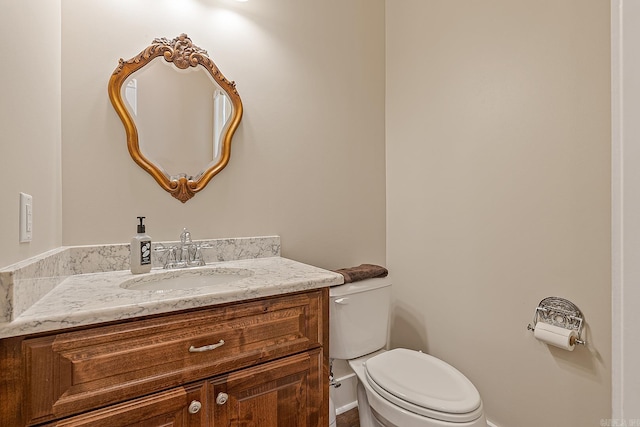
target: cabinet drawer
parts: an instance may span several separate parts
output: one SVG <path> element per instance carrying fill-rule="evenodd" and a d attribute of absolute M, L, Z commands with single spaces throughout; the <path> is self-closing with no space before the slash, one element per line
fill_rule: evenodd
<path fill-rule="evenodd" d="M 207 417 L 207 393 L 204 383 L 188 387 L 178 387 L 173 389 L 80 415 L 53 422 L 42 427 L 143 427 L 147 426 L 178 427 L 200 427 L 209 425 Z"/>
<path fill-rule="evenodd" d="M 29 425 L 67 416 L 119 402 L 200 379 L 231 371 L 298 352 L 321 346 L 323 342 L 322 295 L 321 290 L 308 293 L 220 307 L 110 326 L 97 327 L 84 330 L 25 340 L 23 349 L 26 383 L 24 389 L 25 417 Z"/>

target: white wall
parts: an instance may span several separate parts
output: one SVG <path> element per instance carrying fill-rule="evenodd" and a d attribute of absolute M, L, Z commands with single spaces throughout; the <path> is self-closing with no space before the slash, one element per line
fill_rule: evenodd
<path fill-rule="evenodd" d="M 68 245 L 127 241 L 135 231 L 135 216 L 147 216 L 147 232 L 156 240 L 176 239 L 184 226 L 189 228 L 194 238 L 206 238 L 278 234 L 282 237 L 283 255 L 331 269 L 364 262 L 385 263 L 384 86 L 384 2 L 380 0 L 301 2 L 294 0 L 262 0 L 243 3 L 227 0 L 160 2 L 153 0 L 62 0 L 63 92 L 63 244 Z M 233 143 L 230 163 L 205 189 L 184 205 L 160 188 L 153 179 L 133 162 L 127 153 L 124 128 L 107 98 L 107 83 L 120 58 L 130 59 L 159 37 L 173 38 L 184 32 L 208 52 L 227 78 L 235 81 L 246 111 Z M 179 126 L 169 115 L 163 121 L 165 126 Z"/>
<path fill-rule="evenodd" d="M 392 345 L 426 350 L 458 367 L 479 387 L 489 418 L 500 427 L 594 426 L 611 417 L 610 200 L 610 90 L 609 3 L 598 0 L 545 0 L 533 2 L 502 0 L 454 2 L 446 0 L 398 0 L 386 3 L 387 62 L 387 260 L 394 279 Z M 526 328 L 540 299 L 554 295 L 572 300 L 585 312 L 590 346 L 570 353 L 538 342 Z"/>
<path fill-rule="evenodd" d="M 640 269 L 637 261 L 640 257 L 640 163 L 640 123 L 638 119 L 640 112 L 640 29 L 640 3 L 633 1 L 617 0 L 612 2 L 612 80 L 613 94 L 612 98 L 613 132 L 613 261 L 613 399 L 613 418 L 630 424 L 640 420 L 640 388 L 640 365 L 637 361 L 640 348 L 638 300 L 640 302 Z"/>
<path fill-rule="evenodd" d="M 3 44 L 3 63 L 0 69 L 0 80 L 3 84 L 0 100 L 0 182 L 0 268 L 60 246 L 61 242 L 61 181 L 60 158 L 61 145 L 60 102 L 60 1 L 16 0 L 0 0 L 2 19 L 0 34 Z M 19 243 L 19 191 L 33 196 L 33 240 L 29 243 Z"/>

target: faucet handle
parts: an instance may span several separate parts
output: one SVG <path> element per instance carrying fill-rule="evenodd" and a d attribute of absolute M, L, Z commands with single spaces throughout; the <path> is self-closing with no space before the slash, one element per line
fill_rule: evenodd
<path fill-rule="evenodd" d="M 172 268 L 176 265 L 176 246 L 166 247 L 160 244 L 161 248 L 154 249 L 161 252 L 166 252 L 166 254 L 163 254 L 162 258 L 165 269 Z"/>
<path fill-rule="evenodd" d="M 153 246 L 153 250 L 156 252 L 164 252 L 168 250 L 167 246 L 166 248 L 162 243 L 156 243 L 154 242 Z"/>
<path fill-rule="evenodd" d="M 172 247 L 168 249 L 167 264 L 171 263 L 172 264 L 176 262 L 176 248 L 177 247 L 173 246 Z"/>
<path fill-rule="evenodd" d="M 191 234 L 190 233 L 187 229 L 188 228 L 183 228 L 183 230 L 180 236 L 180 240 L 182 245 L 188 245 L 192 244 Z"/>
<path fill-rule="evenodd" d="M 201 246 L 197 244 L 193 261 L 194 265 L 201 266 L 205 265 L 205 262 L 202 256 Z"/>

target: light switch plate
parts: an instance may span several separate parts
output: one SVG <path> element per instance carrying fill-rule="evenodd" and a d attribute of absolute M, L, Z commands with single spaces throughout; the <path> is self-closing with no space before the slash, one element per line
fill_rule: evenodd
<path fill-rule="evenodd" d="M 20 193 L 20 230 L 19 235 L 21 243 L 25 242 L 29 242 L 32 240 L 33 208 L 32 196 L 24 193 Z"/>

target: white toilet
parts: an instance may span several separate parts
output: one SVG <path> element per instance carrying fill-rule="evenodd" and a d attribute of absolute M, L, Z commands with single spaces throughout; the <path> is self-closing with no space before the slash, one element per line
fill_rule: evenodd
<path fill-rule="evenodd" d="M 357 394 L 360 427 L 487 427 L 480 396 L 476 388 L 463 374 L 443 361 L 421 352 L 405 349 L 386 350 L 391 290 L 390 278 L 375 278 L 330 288 L 330 358 L 348 360 L 358 379 Z"/>

